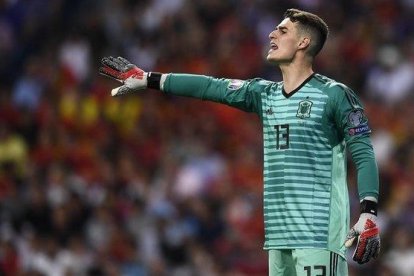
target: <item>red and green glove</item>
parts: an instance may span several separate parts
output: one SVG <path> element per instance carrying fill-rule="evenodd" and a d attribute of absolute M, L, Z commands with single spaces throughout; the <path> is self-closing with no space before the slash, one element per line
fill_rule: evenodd
<path fill-rule="evenodd" d="M 361 264 L 367 263 L 370 259 L 374 259 L 378 257 L 380 250 L 380 242 L 379 229 L 377 225 L 377 203 L 373 201 L 363 200 L 361 203 L 361 214 L 357 222 L 350 230 L 346 238 L 345 245 L 347 248 L 351 247 L 355 240 L 357 239 L 357 243 L 355 251 L 353 255 L 353 260 Z"/>
<path fill-rule="evenodd" d="M 160 89 L 160 81 L 162 74 L 158 73 L 150 72 L 145 72 L 141 69 L 124 58 L 120 57 L 114 58 L 116 57 L 104 57 L 101 61 L 102 65 L 99 69 L 99 73 L 103 75 L 112 78 L 124 84 L 116 88 L 112 89 L 111 94 L 113 96 L 118 96 L 122 95 L 136 92 L 147 88 Z"/>

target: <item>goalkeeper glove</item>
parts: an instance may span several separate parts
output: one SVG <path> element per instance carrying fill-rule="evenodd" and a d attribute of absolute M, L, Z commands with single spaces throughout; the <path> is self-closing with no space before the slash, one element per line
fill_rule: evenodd
<path fill-rule="evenodd" d="M 162 74 L 158 73 L 150 72 L 149 73 L 145 72 L 141 69 L 124 58 L 120 57 L 115 58 L 113 57 L 104 57 L 101 61 L 102 65 L 99 69 L 99 73 L 103 75 L 111 78 L 123 83 L 123 85 L 111 90 L 111 96 L 118 96 L 135 92 L 148 88 L 160 89 L 160 81 Z"/>
<path fill-rule="evenodd" d="M 345 245 L 348 249 L 352 245 L 355 239 L 358 239 L 357 243 L 356 248 L 353 255 L 353 260 L 361 264 L 367 263 L 371 258 L 375 258 L 379 255 L 380 247 L 380 242 L 379 229 L 376 222 L 377 218 L 377 203 L 373 201 L 367 200 L 363 200 L 361 203 L 361 214 L 358 221 L 350 230 L 346 238 Z"/>

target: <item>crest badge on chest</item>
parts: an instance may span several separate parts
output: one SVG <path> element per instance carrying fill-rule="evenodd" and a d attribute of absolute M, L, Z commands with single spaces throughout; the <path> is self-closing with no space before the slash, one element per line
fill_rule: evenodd
<path fill-rule="evenodd" d="M 302 119 L 310 117 L 311 109 L 313 102 L 309 100 L 309 97 L 307 97 L 306 100 L 300 101 L 299 103 L 297 112 L 296 117 L 298 117 Z"/>

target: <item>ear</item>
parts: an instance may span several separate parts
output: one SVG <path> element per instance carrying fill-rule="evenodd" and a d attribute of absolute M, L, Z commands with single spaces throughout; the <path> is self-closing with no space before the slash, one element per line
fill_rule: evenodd
<path fill-rule="evenodd" d="M 298 48 L 301 49 L 305 49 L 310 46 L 311 40 L 309 37 L 303 37 L 299 43 Z"/>

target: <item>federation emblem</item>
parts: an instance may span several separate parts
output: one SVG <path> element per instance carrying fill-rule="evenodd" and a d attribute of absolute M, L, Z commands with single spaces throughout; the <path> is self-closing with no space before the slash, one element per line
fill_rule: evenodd
<path fill-rule="evenodd" d="M 348 115 L 348 120 L 349 124 L 353 127 L 358 127 L 363 122 L 364 116 L 362 110 L 353 110 L 355 111 L 351 111 Z"/>
<path fill-rule="evenodd" d="M 296 116 L 302 119 L 311 117 L 310 116 L 311 110 L 311 108 L 313 104 L 310 100 L 304 100 L 300 102 L 299 101 L 299 105 Z"/>
<path fill-rule="evenodd" d="M 237 79 L 234 79 L 230 80 L 228 85 L 228 89 L 232 90 L 236 90 L 243 86 L 243 85 L 245 81 Z"/>

